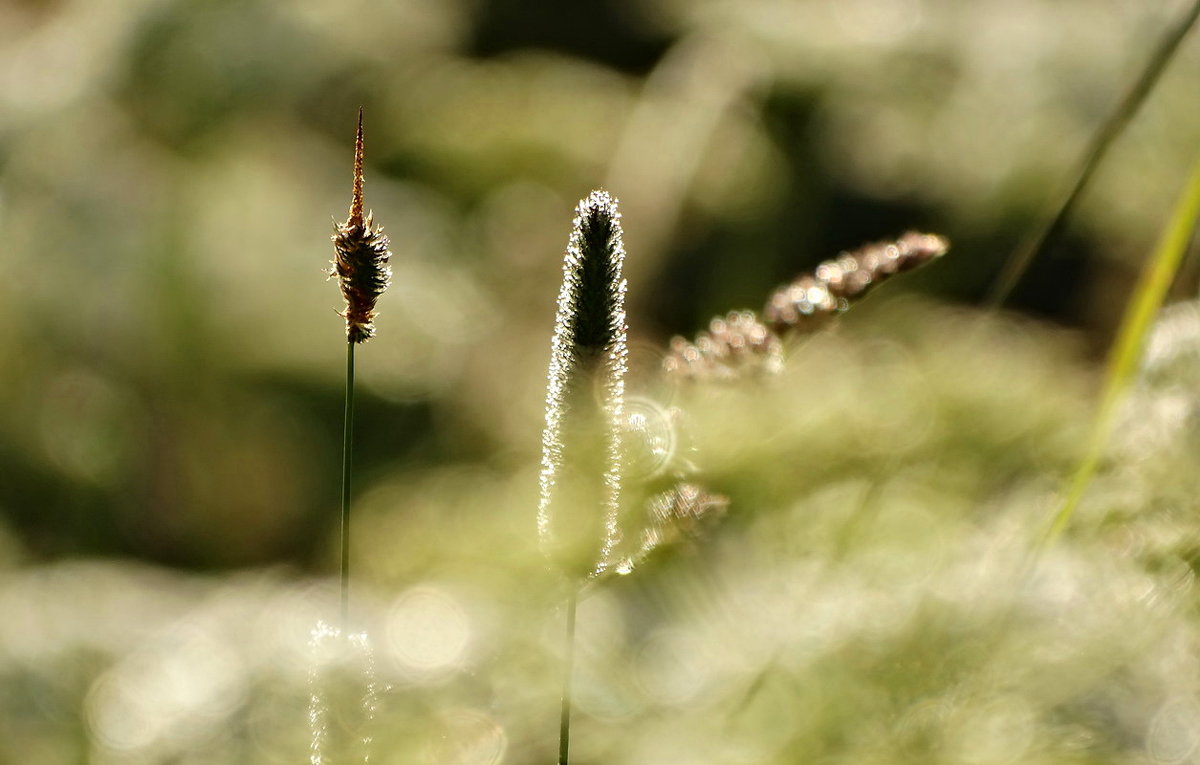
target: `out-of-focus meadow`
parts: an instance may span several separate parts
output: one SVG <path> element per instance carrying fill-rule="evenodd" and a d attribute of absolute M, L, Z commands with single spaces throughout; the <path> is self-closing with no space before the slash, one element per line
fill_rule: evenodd
<path fill-rule="evenodd" d="M 538 553 L 535 518 L 548 344 L 573 205 L 596 186 L 622 200 L 635 396 L 662 458 L 694 462 L 696 480 L 730 500 L 725 514 L 626 575 L 594 586 L 580 603 L 572 758 L 579 763 L 1200 763 L 1200 629 L 1192 583 L 1200 555 L 1200 308 L 1184 302 L 1159 327 L 1098 475 L 1065 536 L 1028 569 L 1029 556 L 1088 440 L 1104 349 L 1200 144 L 1200 39 L 1189 39 L 1097 175 L 1058 246 L 1035 264 L 1001 314 L 978 308 L 1006 258 L 1054 209 L 1094 133 L 1186 4 L 1137 0 L 612 0 L 578 5 L 504 0 L 297 0 L 25 0 L 0 4 L 0 763 L 41 763 L 551 762 L 556 749 L 563 590 Z M 774 287 L 840 251 L 911 228 L 949 236 L 951 254 L 882 288 L 829 331 L 793 345 L 780 375 L 729 386 L 673 388 L 657 372 L 670 336 L 695 334 L 716 313 L 759 306 Z M 325 278 L 333 224 L 348 208 L 354 119 L 366 107 L 366 202 L 392 239 L 394 283 L 380 301 L 379 336 L 358 351 L 353 607 L 370 643 L 347 647 L 316 628 L 335 619 L 344 337 L 336 285 Z M 688 411 L 686 434 L 652 417 L 677 404 Z"/>

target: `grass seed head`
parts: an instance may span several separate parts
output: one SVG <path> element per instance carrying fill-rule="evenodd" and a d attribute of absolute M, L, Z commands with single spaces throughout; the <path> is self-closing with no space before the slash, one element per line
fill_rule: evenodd
<path fill-rule="evenodd" d="M 543 551 L 570 574 L 594 575 L 608 567 L 619 540 L 618 517 L 621 482 L 621 440 L 618 426 L 622 417 L 627 358 L 625 300 L 627 285 L 623 275 L 624 250 L 617 202 L 605 191 L 595 191 L 579 203 L 564 261 L 549 365 L 538 517 L 538 528 Z"/>
<path fill-rule="evenodd" d="M 338 279 L 346 308 L 339 314 L 345 318 L 348 342 L 361 344 L 375 335 L 374 322 L 376 301 L 390 283 L 391 278 L 389 240 L 380 227 L 374 227 L 371 212 L 364 215 L 363 192 L 363 140 L 362 111 L 360 107 L 355 151 L 352 201 L 347 220 L 337 225 L 332 240 L 334 245 L 335 255 L 330 276 Z"/>
<path fill-rule="evenodd" d="M 944 254 L 949 249 L 947 240 L 937 235 L 908 232 L 895 241 L 873 243 L 820 264 L 811 275 L 805 275 L 774 292 L 768 300 L 763 312 L 764 322 L 780 335 L 797 332 L 815 331 L 848 308 L 850 304 L 893 275 L 918 267 Z"/>
<path fill-rule="evenodd" d="M 874 243 L 820 264 L 813 273 L 803 275 L 772 293 L 760 317 L 751 311 L 740 311 L 713 319 L 707 332 L 699 333 L 694 342 L 681 337 L 674 337 L 663 362 L 663 373 L 676 380 L 731 382 L 778 371 L 782 367 L 784 337 L 820 330 L 876 285 L 895 274 L 918 267 L 944 254 L 949 249 L 947 240 L 937 235 L 908 232 L 895 241 Z"/>

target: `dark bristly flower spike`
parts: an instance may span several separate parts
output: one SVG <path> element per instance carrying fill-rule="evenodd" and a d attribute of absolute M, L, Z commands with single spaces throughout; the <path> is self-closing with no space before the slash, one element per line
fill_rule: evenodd
<path fill-rule="evenodd" d="M 361 344 L 375 335 L 373 323 L 377 299 L 389 285 L 391 279 L 389 241 L 380 228 L 373 226 L 371 213 L 364 214 L 363 189 L 363 113 L 360 107 L 355 150 L 353 194 L 348 219 L 337 226 L 332 239 L 336 251 L 330 276 L 337 277 L 346 306 L 340 314 L 346 320 L 348 342 Z"/>
<path fill-rule="evenodd" d="M 627 360 L 625 298 L 627 286 L 623 274 L 624 249 L 617 202 L 604 191 L 593 191 L 577 208 L 565 257 L 549 366 L 537 528 L 544 553 L 570 575 L 595 576 L 608 568 L 619 540 L 618 518 L 621 483 L 621 423 Z"/>
<path fill-rule="evenodd" d="M 920 266 L 944 254 L 949 246 L 946 239 L 937 235 L 907 232 L 894 242 L 881 242 L 867 245 L 853 252 L 844 252 L 835 259 L 820 264 L 811 276 L 807 275 L 776 291 L 769 299 L 763 313 L 764 322 L 780 335 L 818 329 L 873 287 L 891 276 Z"/>

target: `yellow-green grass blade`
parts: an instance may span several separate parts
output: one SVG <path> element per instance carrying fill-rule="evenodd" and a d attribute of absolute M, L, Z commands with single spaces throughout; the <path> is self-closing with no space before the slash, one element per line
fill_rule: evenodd
<path fill-rule="evenodd" d="M 1128 305 L 1107 363 L 1103 394 L 1094 422 L 1085 457 L 1073 476 L 1068 494 L 1044 534 L 1042 545 L 1049 545 L 1063 532 L 1097 469 L 1116 416 L 1119 402 L 1139 367 L 1146 338 L 1182 261 L 1200 216 L 1200 161 L 1198 161 L 1150 260 L 1146 264 Z"/>

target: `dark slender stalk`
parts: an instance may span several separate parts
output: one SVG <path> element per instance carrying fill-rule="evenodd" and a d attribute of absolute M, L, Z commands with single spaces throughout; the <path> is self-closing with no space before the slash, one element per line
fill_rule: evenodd
<path fill-rule="evenodd" d="M 571 701 L 571 682 L 573 671 L 573 658 L 574 650 L 577 596 L 577 592 L 572 590 L 567 602 L 567 613 L 565 647 L 563 687 L 561 706 L 560 729 L 559 765 L 568 765 L 568 759 L 570 735 Z"/>
<path fill-rule="evenodd" d="M 341 590 L 341 612 L 342 634 L 347 634 L 349 622 L 350 547 L 349 542 L 349 525 L 351 497 L 352 440 L 354 391 L 354 352 L 355 342 L 347 342 L 346 374 L 342 476 L 341 528 L 340 580 Z"/>
<path fill-rule="evenodd" d="M 1003 304 L 1035 258 L 1047 250 L 1058 237 L 1095 171 L 1113 143 L 1137 112 L 1177 50 L 1181 42 L 1200 16 L 1200 0 L 1196 0 L 1178 22 L 1165 31 L 1140 75 L 1093 137 L 1074 183 L 1053 216 L 1016 250 L 1011 255 L 984 302 L 989 308 L 997 308 Z"/>

